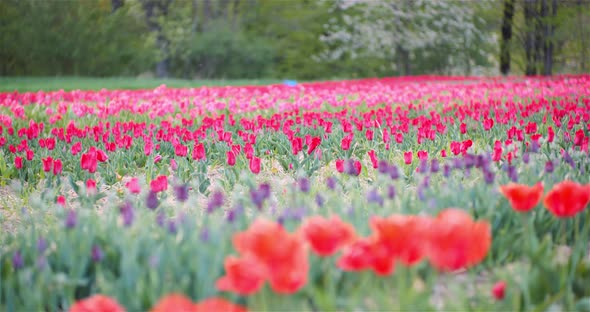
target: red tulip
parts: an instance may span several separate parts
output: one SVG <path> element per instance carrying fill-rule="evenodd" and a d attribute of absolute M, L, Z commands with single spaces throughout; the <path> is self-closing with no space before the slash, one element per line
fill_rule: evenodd
<path fill-rule="evenodd" d="M 130 193 L 135 194 L 139 194 L 141 191 L 141 187 L 137 178 L 133 178 L 125 184 Z"/>
<path fill-rule="evenodd" d="M 497 300 L 503 300 L 505 296 L 506 281 L 500 281 L 493 285 L 492 292 L 493 297 Z"/>
<path fill-rule="evenodd" d="M 55 159 L 53 165 L 53 171 L 54 175 L 58 175 L 62 173 L 63 168 L 62 161 L 59 159 Z"/>
<path fill-rule="evenodd" d="M 126 311 L 116 300 L 103 295 L 96 295 L 76 302 L 70 307 L 69 312 L 122 312 Z"/>
<path fill-rule="evenodd" d="M 14 158 L 14 164 L 16 169 L 21 169 L 23 166 L 23 158 L 18 156 Z"/>
<path fill-rule="evenodd" d="M 404 152 L 404 160 L 405 164 L 409 165 L 410 164 L 412 163 L 413 153 L 410 151 L 406 152 Z"/>
<path fill-rule="evenodd" d="M 42 159 L 43 170 L 46 172 L 50 172 L 52 169 L 53 164 L 53 160 L 51 156 L 47 156 L 49 157 Z"/>
<path fill-rule="evenodd" d="M 553 186 L 553 188 L 549 191 L 545 197 L 544 202 L 545 207 L 558 218 L 566 218 L 575 216 L 579 212 L 583 211 L 590 201 L 590 185 L 583 185 L 567 180 L 564 181 Z"/>
<path fill-rule="evenodd" d="M 196 307 L 192 301 L 184 295 L 175 293 L 171 293 L 161 298 L 150 311 L 153 312 L 191 312 L 196 311 Z"/>
<path fill-rule="evenodd" d="M 329 219 L 319 216 L 314 216 L 306 219 L 302 224 L 299 230 L 311 246 L 314 252 L 323 257 L 330 256 L 336 252 L 342 247 L 353 240 L 355 236 L 354 228 L 350 225 L 343 222 L 338 216 L 333 216 Z"/>
<path fill-rule="evenodd" d="M 442 211 L 432 223 L 430 229 L 430 235 L 427 255 L 432 265 L 439 270 L 447 271 L 451 271 L 472 266 L 477 264 L 483 260 L 489 251 L 491 244 L 491 227 L 489 223 L 485 221 L 474 222 L 470 216 L 465 212 L 461 210 L 452 208 Z"/>
<path fill-rule="evenodd" d="M 231 166 L 234 166 L 236 162 L 236 157 L 234 152 L 232 151 L 228 151 L 226 154 L 227 160 L 227 164 Z"/>
<path fill-rule="evenodd" d="M 249 167 L 252 173 L 257 174 L 260 172 L 261 166 L 261 159 L 257 157 L 253 156 L 254 157 L 250 158 L 249 165 Z"/>
<path fill-rule="evenodd" d="M 162 175 L 156 178 L 150 182 L 150 190 L 155 193 L 161 192 L 167 190 L 168 186 L 168 182 L 167 177 L 168 176 Z"/>
<path fill-rule="evenodd" d="M 510 183 L 506 185 L 500 186 L 500 191 L 508 200 L 510 204 L 515 211 L 522 212 L 527 212 L 533 209 L 540 201 L 543 195 L 544 189 L 543 184 L 540 182 L 531 187 L 527 185 L 520 184 Z"/>
<path fill-rule="evenodd" d="M 209 298 L 199 302 L 199 303 L 195 304 L 193 312 L 213 312 L 217 311 L 222 312 L 247 312 L 247 310 L 241 306 L 235 304 L 222 298 Z"/>

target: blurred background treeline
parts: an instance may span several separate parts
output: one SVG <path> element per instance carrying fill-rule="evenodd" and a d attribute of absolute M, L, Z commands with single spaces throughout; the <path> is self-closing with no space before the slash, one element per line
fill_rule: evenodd
<path fill-rule="evenodd" d="M 587 72 L 590 66 L 590 2 L 585 0 L 260 0 L 0 0 L 0 76 L 111 76 L 172 77 L 189 79 L 286 78 L 303 80 L 427 74 L 480 75 L 513 74 L 543 75 Z"/>

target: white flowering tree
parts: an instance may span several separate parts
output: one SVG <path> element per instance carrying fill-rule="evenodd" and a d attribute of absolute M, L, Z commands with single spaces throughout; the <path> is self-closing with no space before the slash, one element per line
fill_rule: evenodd
<path fill-rule="evenodd" d="M 325 27 L 325 32 L 320 38 L 329 48 L 316 59 L 333 60 L 345 57 L 353 58 L 376 57 L 388 62 L 393 72 L 406 75 L 424 72 L 438 72 L 442 74 L 478 74 L 477 69 L 478 65 L 488 65 L 496 53 L 493 49 L 496 39 L 493 32 L 484 29 L 485 21 L 476 15 L 480 7 L 493 4 L 489 1 L 417 0 L 335 0 L 332 7 L 335 16 Z"/>

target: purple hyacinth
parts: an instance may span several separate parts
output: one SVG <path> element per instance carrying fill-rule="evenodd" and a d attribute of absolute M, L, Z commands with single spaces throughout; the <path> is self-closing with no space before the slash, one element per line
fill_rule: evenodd
<path fill-rule="evenodd" d="M 223 192 L 219 191 L 215 191 L 211 196 L 207 205 L 207 213 L 211 213 L 217 209 L 223 206 L 224 200 L 225 200 Z"/>
<path fill-rule="evenodd" d="M 524 153 L 522 157 L 523 162 L 526 164 L 528 164 L 530 161 L 530 157 L 529 153 Z"/>
<path fill-rule="evenodd" d="M 48 245 L 47 241 L 43 238 L 42 237 L 37 240 L 37 252 L 41 254 L 47 249 Z"/>
<path fill-rule="evenodd" d="M 205 242 L 209 241 L 210 235 L 208 229 L 205 227 L 200 231 L 199 238 L 202 242 Z"/>
<path fill-rule="evenodd" d="M 552 173 L 554 170 L 554 163 L 550 160 L 546 162 L 545 167 L 545 172 L 548 173 Z"/>
<path fill-rule="evenodd" d="M 417 188 L 417 195 L 419 200 L 421 201 L 425 201 L 426 199 L 426 197 L 424 191 L 424 187 L 420 185 Z"/>
<path fill-rule="evenodd" d="M 298 182 L 299 190 L 304 193 L 308 193 L 310 190 L 310 183 L 308 178 L 303 177 L 298 180 Z"/>
<path fill-rule="evenodd" d="M 367 194 L 367 201 L 370 203 L 375 203 L 381 206 L 383 206 L 384 202 L 384 200 L 382 196 L 378 193 L 377 189 L 371 189 Z"/>
<path fill-rule="evenodd" d="M 570 154 L 566 151 L 562 154 L 564 161 L 568 164 L 573 168 L 576 168 L 575 163 L 573 159 Z"/>
<path fill-rule="evenodd" d="M 323 206 L 325 201 L 323 197 L 319 194 L 317 194 L 315 198 L 315 201 L 318 206 L 318 207 L 322 207 Z"/>
<path fill-rule="evenodd" d="M 127 201 L 125 201 L 120 207 L 120 214 L 123 221 L 124 226 L 128 227 L 128 226 L 132 225 L 132 224 L 134 220 L 134 210 L 131 202 Z"/>
<path fill-rule="evenodd" d="M 389 170 L 389 165 L 387 161 L 382 159 L 383 160 L 379 160 L 378 165 L 378 172 L 381 174 L 387 174 Z"/>
<path fill-rule="evenodd" d="M 507 169 L 507 174 L 510 180 L 515 183 L 518 182 L 518 173 L 515 166 L 511 166 L 510 164 Z"/>
<path fill-rule="evenodd" d="M 394 180 L 398 179 L 399 177 L 399 169 L 394 165 L 390 165 L 388 169 L 388 173 L 391 179 Z"/>
<path fill-rule="evenodd" d="M 424 174 L 428 172 L 428 161 L 425 159 L 421 159 L 418 167 L 418 171 L 420 174 Z"/>
<path fill-rule="evenodd" d="M 161 211 L 157 214 L 156 218 L 156 222 L 160 227 L 164 227 L 166 219 L 165 213 Z"/>
<path fill-rule="evenodd" d="M 422 185 L 424 188 L 428 188 L 430 185 L 430 176 L 424 176 L 423 180 L 422 181 Z"/>
<path fill-rule="evenodd" d="M 446 179 L 447 178 L 449 177 L 451 173 L 451 169 L 453 169 L 448 164 L 444 164 L 443 167 L 443 175 Z"/>
<path fill-rule="evenodd" d="M 146 201 L 146 205 L 150 210 L 154 210 L 160 205 L 159 200 L 157 196 L 157 193 L 150 191 L 147 196 Z"/>
<path fill-rule="evenodd" d="M 327 187 L 332 190 L 334 190 L 336 188 L 337 180 L 335 177 L 331 176 L 326 181 Z"/>
<path fill-rule="evenodd" d="M 260 188 L 258 189 L 254 189 L 250 190 L 250 196 L 252 201 L 258 209 L 259 210 L 261 210 L 266 199 L 267 198 L 262 190 Z"/>
<path fill-rule="evenodd" d="M 102 250 L 99 245 L 96 244 L 92 246 L 91 253 L 91 259 L 95 262 L 100 262 L 104 258 L 104 254 Z"/>
<path fill-rule="evenodd" d="M 393 199 L 394 198 L 396 194 L 396 190 L 394 185 L 388 185 L 387 190 L 387 196 L 389 199 Z"/>
<path fill-rule="evenodd" d="M 230 223 L 233 223 L 238 216 L 243 212 L 243 208 L 242 204 L 238 203 L 234 208 L 229 210 L 226 216 L 226 221 Z"/>
<path fill-rule="evenodd" d="M 15 251 L 12 257 L 12 264 L 14 269 L 17 270 L 18 270 L 24 267 L 24 260 L 20 252 L 21 251 Z"/>
<path fill-rule="evenodd" d="M 72 229 L 76 227 L 77 223 L 77 216 L 76 211 L 72 209 L 68 211 L 65 222 L 65 227 L 68 229 Z"/>
<path fill-rule="evenodd" d="M 469 169 L 475 166 L 477 161 L 477 157 L 471 154 L 466 154 L 463 159 L 464 159 L 464 164 L 465 168 Z"/>
<path fill-rule="evenodd" d="M 530 149 L 531 153 L 537 153 L 539 151 L 540 147 L 539 143 L 537 142 L 539 141 L 533 140 L 530 146 Z"/>
<path fill-rule="evenodd" d="M 460 158 L 453 158 L 452 163 L 453 161 L 453 168 L 456 169 L 463 169 L 464 163 L 464 161 Z"/>
<path fill-rule="evenodd" d="M 430 168 L 430 172 L 433 173 L 437 173 L 440 169 L 440 165 L 438 159 L 432 159 L 431 161 Z"/>
<path fill-rule="evenodd" d="M 178 230 L 178 228 L 177 223 L 175 219 L 169 219 L 167 223 L 167 228 L 168 232 L 172 234 L 176 234 Z"/>
<path fill-rule="evenodd" d="M 489 184 L 493 184 L 495 179 L 495 175 L 492 171 L 485 169 L 483 171 L 483 175 L 485 183 L 489 185 Z"/>
<path fill-rule="evenodd" d="M 174 188 L 174 192 L 177 200 L 181 202 L 184 202 L 188 200 L 188 194 L 189 188 L 187 185 L 183 184 L 184 185 L 176 185 Z"/>

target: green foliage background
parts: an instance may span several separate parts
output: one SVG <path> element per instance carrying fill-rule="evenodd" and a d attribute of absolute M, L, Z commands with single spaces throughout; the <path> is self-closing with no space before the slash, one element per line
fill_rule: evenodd
<path fill-rule="evenodd" d="M 170 76 L 185 79 L 288 78 L 305 80 L 335 78 L 353 78 L 400 75 L 402 71 L 392 65 L 395 60 L 374 56 L 353 57 L 349 52 L 342 53 L 337 59 L 320 59 L 316 57 L 328 49 L 338 48 L 320 39 L 326 32 L 326 25 L 342 22 L 342 17 L 353 12 L 333 9 L 338 6 L 339 0 L 126 0 L 120 8 L 114 9 L 114 0 L 56 1 L 19 0 L 0 0 L 0 76 L 42 76 L 63 75 L 86 76 L 152 76 L 157 62 L 168 59 Z M 412 74 L 497 74 L 497 45 L 481 42 L 460 52 L 444 44 L 434 43 L 425 48 L 417 49 L 411 56 Z M 590 63 L 589 40 L 590 9 L 587 1 L 572 1 L 562 4 L 554 22 L 559 26 L 553 39 L 557 44 L 555 72 L 586 72 Z M 450 6 L 471 5 L 476 11 L 478 29 L 492 37 L 499 35 L 503 4 L 502 0 L 485 1 L 485 6 L 470 2 L 459 3 L 449 0 Z M 156 32 L 148 27 L 144 6 L 146 2 L 158 5 L 169 3 L 167 12 L 156 11 L 156 20 L 167 41 L 165 56 L 156 44 Z M 513 74 L 521 74 L 524 68 L 524 51 L 517 33 L 526 27 L 521 16 L 517 14 L 514 23 L 516 35 L 512 42 Z M 448 62 L 448 55 L 454 55 L 485 71 L 464 70 Z M 475 54 L 471 49 L 485 50 L 486 55 Z"/>

